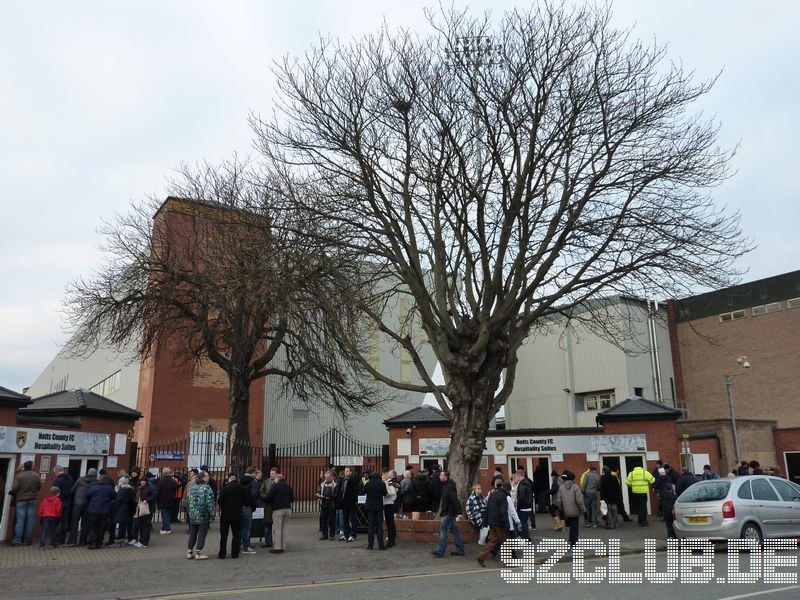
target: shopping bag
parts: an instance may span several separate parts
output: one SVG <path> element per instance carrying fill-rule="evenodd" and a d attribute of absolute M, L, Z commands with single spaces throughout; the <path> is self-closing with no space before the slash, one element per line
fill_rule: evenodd
<path fill-rule="evenodd" d="M 485 545 L 488 539 L 489 531 L 489 527 L 482 527 L 480 530 L 479 539 L 478 543 L 480 544 L 478 545 Z"/>
<path fill-rule="evenodd" d="M 605 500 L 601 500 L 600 503 L 600 511 L 603 516 L 606 516 L 608 513 L 608 508 L 607 504 Z"/>

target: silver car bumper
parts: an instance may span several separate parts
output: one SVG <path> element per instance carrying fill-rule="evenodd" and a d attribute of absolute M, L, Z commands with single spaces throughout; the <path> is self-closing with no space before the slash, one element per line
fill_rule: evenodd
<path fill-rule="evenodd" d="M 676 534 L 680 538 L 703 538 L 711 540 L 725 540 L 733 538 L 739 538 L 741 533 L 741 524 L 737 518 L 725 519 L 718 525 L 694 524 L 682 523 L 680 519 L 676 520 L 673 524 Z"/>

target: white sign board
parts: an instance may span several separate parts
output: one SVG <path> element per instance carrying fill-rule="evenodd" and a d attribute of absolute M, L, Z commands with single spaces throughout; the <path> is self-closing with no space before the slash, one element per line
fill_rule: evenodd
<path fill-rule="evenodd" d="M 123 433 L 116 433 L 114 439 L 114 454 L 121 455 L 125 454 L 127 443 L 127 434 Z"/>
<path fill-rule="evenodd" d="M 495 437 L 487 438 L 485 454 L 533 455 L 538 454 L 584 454 L 642 452 L 646 450 L 646 436 L 642 434 L 627 434 L 615 435 L 602 434 L 597 435 L 514 437 Z"/>
<path fill-rule="evenodd" d="M 0 426 L 0 452 L 70 455 L 105 455 L 109 454 L 110 434 L 105 434 L 53 429 L 40 429 Z"/>
<path fill-rule="evenodd" d="M 450 438 L 420 438 L 418 442 L 419 454 L 421 456 L 427 456 L 442 457 L 446 456 L 449 450 L 450 442 Z"/>

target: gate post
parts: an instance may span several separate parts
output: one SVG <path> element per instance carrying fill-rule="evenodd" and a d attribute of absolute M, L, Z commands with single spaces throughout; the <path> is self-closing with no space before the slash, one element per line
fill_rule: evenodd
<path fill-rule="evenodd" d="M 389 464 L 389 446 L 390 445 L 386 444 L 381 446 L 381 453 L 382 467 L 387 469 L 392 467 Z"/>
<path fill-rule="evenodd" d="M 130 445 L 130 453 L 129 458 L 128 473 L 130 473 L 136 465 L 136 463 L 138 452 L 138 444 L 136 441 L 132 441 Z"/>
<path fill-rule="evenodd" d="M 269 443 L 267 451 L 267 463 L 266 468 L 269 469 L 276 466 L 276 443 Z"/>

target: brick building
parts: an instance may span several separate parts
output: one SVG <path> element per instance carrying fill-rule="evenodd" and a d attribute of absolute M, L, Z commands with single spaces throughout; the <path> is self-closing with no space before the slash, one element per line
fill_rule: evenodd
<path fill-rule="evenodd" d="M 580 475 L 590 463 L 600 467 L 607 465 L 619 472 L 622 479 L 636 466 L 644 466 L 652 472 L 657 460 L 679 465 L 681 448 L 676 423 L 681 414 L 679 410 L 637 397 L 632 397 L 599 414 L 596 427 L 496 430 L 489 430 L 479 472 L 479 480 L 485 490 L 489 490 L 493 473 L 498 469 L 506 476 L 521 466 L 530 476 L 537 467 L 544 469 L 549 477 L 552 470 L 562 473 L 566 468 Z M 443 412 L 430 406 L 422 406 L 385 421 L 389 434 L 390 463 L 398 471 L 411 464 L 416 469 L 426 469 L 437 463 L 446 467 L 446 458 L 450 443 L 450 421 Z M 623 494 L 626 508 L 630 510 L 628 494 Z M 654 507 L 655 497 L 650 498 L 650 508 Z"/>
<path fill-rule="evenodd" d="M 33 470 L 41 476 L 40 501 L 45 497 L 56 476 L 53 470 L 57 465 L 69 468 L 74 478 L 85 475 L 89 468 L 106 468 L 112 478 L 117 479 L 119 469 L 128 469 L 131 449 L 130 434 L 141 413 L 86 390 L 76 389 L 63 390 L 34 399 L 0 388 L 0 496 L 0 540 L 7 540 L 13 528 L 14 512 L 8 492 L 11 488 L 14 476 L 24 462 L 30 459 L 33 463 Z"/>
<path fill-rule="evenodd" d="M 693 439 L 713 439 L 718 447 L 722 471 L 728 471 L 736 462 L 725 376 L 732 382 L 732 392 L 741 458 L 757 460 L 765 467 L 776 465 L 796 481 L 800 478 L 800 329 L 800 270 L 784 274 L 674 301 L 669 304 L 669 321 L 677 397 L 685 400 L 686 420 L 678 426 Z M 743 356 L 752 367 L 744 369 L 738 361 Z M 714 452 L 714 443 L 706 449 Z"/>

